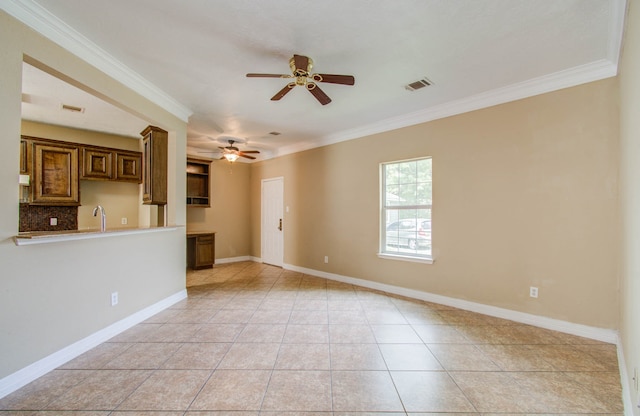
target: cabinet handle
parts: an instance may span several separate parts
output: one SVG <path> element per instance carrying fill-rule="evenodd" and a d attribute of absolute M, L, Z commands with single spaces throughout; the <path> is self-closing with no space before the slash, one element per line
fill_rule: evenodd
<path fill-rule="evenodd" d="M 281 231 L 282 231 L 282 219 L 279 219 L 279 223 L 278 230 Z"/>

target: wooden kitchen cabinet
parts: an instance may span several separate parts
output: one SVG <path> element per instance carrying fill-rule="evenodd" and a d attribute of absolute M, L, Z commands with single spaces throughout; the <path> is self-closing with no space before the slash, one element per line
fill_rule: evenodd
<path fill-rule="evenodd" d="M 28 136 L 21 136 L 20 147 L 20 174 L 30 175 L 30 186 L 23 186 L 21 201 L 36 205 L 62 206 L 67 205 L 80 205 L 79 180 L 117 181 L 135 183 L 142 183 L 142 152 L 88 145 Z"/>
<path fill-rule="evenodd" d="M 186 202 L 187 206 L 198 207 L 210 207 L 210 199 L 209 195 L 210 187 L 210 181 L 209 177 L 211 161 L 202 159 L 188 158 L 186 167 L 187 185 L 187 198 Z"/>
<path fill-rule="evenodd" d="M 142 183 L 142 155 L 138 152 L 127 152 L 117 151 L 115 157 L 116 161 L 115 178 L 118 181 L 137 183 Z"/>
<path fill-rule="evenodd" d="M 187 233 L 187 265 L 192 269 L 196 269 L 211 268 L 215 262 L 215 233 L 205 232 L 199 232 L 197 233 Z"/>
<path fill-rule="evenodd" d="M 33 183 L 32 204 L 65 205 L 80 205 L 79 192 L 78 146 L 49 143 L 43 143 L 33 142 Z"/>
<path fill-rule="evenodd" d="M 81 179 L 114 180 L 114 172 L 113 167 L 114 153 L 108 149 L 94 148 L 84 146 L 86 147 L 82 147 Z"/>
<path fill-rule="evenodd" d="M 142 153 L 117 149 L 91 146 L 81 146 L 81 174 L 80 179 L 85 180 L 103 180 L 138 183 L 142 183 Z"/>
<path fill-rule="evenodd" d="M 31 167 L 30 165 L 31 155 L 31 151 L 30 146 L 31 142 L 25 139 L 21 139 L 20 144 L 20 174 L 30 174 Z"/>
<path fill-rule="evenodd" d="M 148 126 L 141 134 L 143 137 L 143 204 L 152 205 L 167 205 L 167 169 L 168 147 L 168 133 L 160 128 L 153 126 Z"/>

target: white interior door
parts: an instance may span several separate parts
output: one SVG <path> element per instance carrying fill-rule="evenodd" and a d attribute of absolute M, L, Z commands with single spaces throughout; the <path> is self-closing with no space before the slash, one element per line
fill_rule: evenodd
<path fill-rule="evenodd" d="M 284 259 L 283 229 L 285 225 L 283 223 L 283 195 L 284 189 L 283 182 L 283 178 L 275 178 L 262 180 L 261 210 L 262 214 L 261 225 L 261 255 L 263 263 L 269 264 L 282 267 Z"/>

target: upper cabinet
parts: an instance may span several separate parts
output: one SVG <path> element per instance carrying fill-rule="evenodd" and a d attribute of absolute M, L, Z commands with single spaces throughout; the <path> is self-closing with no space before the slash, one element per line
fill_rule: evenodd
<path fill-rule="evenodd" d="M 125 182 L 142 183 L 142 156 L 140 152 L 136 152 L 116 151 L 115 156 L 116 167 L 115 172 L 115 180 Z"/>
<path fill-rule="evenodd" d="M 33 147 L 33 191 L 31 204 L 66 205 L 80 205 L 79 195 L 78 150 L 77 146 L 48 143 L 42 143 L 34 142 Z"/>
<path fill-rule="evenodd" d="M 82 165 L 81 179 L 114 180 L 113 159 L 113 152 L 107 149 L 94 148 L 90 147 L 83 147 L 81 152 L 82 156 Z"/>
<path fill-rule="evenodd" d="M 81 175 L 81 179 L 94 180 L 111 180 L 125 182 L 141 183 L 142 179 L 142 153 L 108 148 L 89 146 L 82 146 Z"/>
<path fill-rule="evenodd" d="M 20 144 L 20 174 L 30 174 L 30 165 L 29 161 L 31 160 L 31 150 L 29 144 L 31 143 L 25 139 L 21 139 Z"/>
<path fill-rule="evenodd" d="M 210 200 L 209 196 L 210 186 L 210 180 L 209 178 L 211 162 L 212 161 L 192 158 L 188 158 L 186 167 L 187 185 L 187 198 L 186 202 L 187 206 L 200 207 L 210 207 Z"/>
<path fill-rule="evenodd" d="M 27 136 L 22 136 L 20 144 L 20 174 L 30 175 L 30 186 L 24 187 L 28 191 L 22 200 L 31 204 L 59 206 L 68 205 L 80 205 L 79 180 L 95 180 L 129 182 L 138 184 L 142 182 L 142 153 L 138 152 L 79 144 Z"/>
<path fill-rule="evenodd" d="M 141 134 L 143 137 L 143 203 L 150 205 L 167 205 L 167 169 L 168 147 L 168 134 L 166 131 L 154 126 L 148 126 Z"/>

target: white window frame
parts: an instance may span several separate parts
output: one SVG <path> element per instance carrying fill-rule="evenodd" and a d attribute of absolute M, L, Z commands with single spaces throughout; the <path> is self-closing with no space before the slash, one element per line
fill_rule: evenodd
<path fill-rule="evenodd" d="M 408 248 L 401 248 L 399 234 L 396 241 L 399 243 L 395 245 L 393 251 L 387 244 L 387 226 L 391 223 L 388 219 L 388 213 L 391 209 L 392 211 L 407 210 L 429 210 L 429 217 L 432 229 L 432 195 L 428 195 L 427 198 L 431 204 L 410 204 L 404 205 L 396 203 L 394 204 L 389 204 L 388 199 L 386 176 L 387 166 L 393 165 L 397 165 L 410 162 L 417 162 L 425 160 L 433 160 L 429 155 L 424 157 L 380 163 L 380 236 L 378 257 L 388 259 L 424 263 L 429 264 L 433 264 L 433 236 L 430 231 L 429 248 L 424 253 L 420 253 L 418 248 L 412 249 Z M 433 163 L 431 169 L 431 177 L 433 177 Z M 419 179 L 416 177 L 416 185 Z M 399 217 L 397 221 L 401 221 Z"/>

